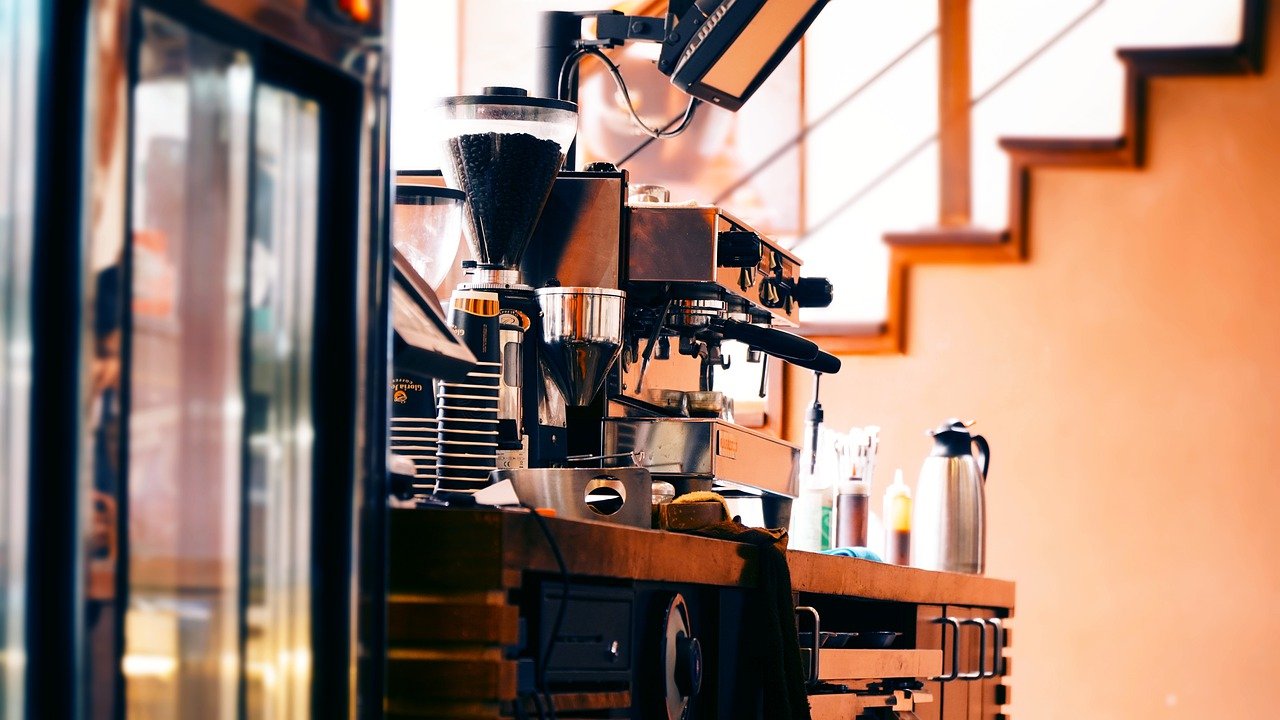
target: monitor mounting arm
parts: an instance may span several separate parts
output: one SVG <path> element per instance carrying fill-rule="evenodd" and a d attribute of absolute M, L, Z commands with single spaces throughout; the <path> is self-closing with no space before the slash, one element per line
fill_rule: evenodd
<path fill-rule="evenodd" d="M 565 58 L 578 49 L 589 47 L 604 49 L 619 47 L 630 41 L 657 42 L 663 45 L 657 67 L 663 75 L 670 76 L 690 33 L 698 27 L 707 15 L 691 0 L 672 0 L 664 17 L 630 16 L 615 10 L 570 12 L 558 11 L 542 13 L 538 51 L 538 96 L 557 98 L 560 70 Z M 582 21 L 588 18 L 596 19 L 595 38 L 583 38 L 581 28 Z M 562 99 L 577 102 L 577 88 L 575 83 L 568 88 L 568 96 Z"/>

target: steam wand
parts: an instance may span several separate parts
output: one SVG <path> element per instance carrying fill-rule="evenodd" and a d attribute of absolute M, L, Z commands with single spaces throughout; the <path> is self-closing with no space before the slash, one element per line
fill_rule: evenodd
<path fill-rule="evenodd" d="M 820 427 L 824 419 L 824 412 L 819 399 L 821 372 L 814 372 L 814 383 L 813 402 L 808 412 L 806 420 L 808 426 L 810 455 L 808 459 L 809 465 L 809 474 L 813 475 L 816 470 L 816 460 Z"/>
<path fill-rule="evenodd" d="M 664 293 L 668 294 L 668 298 L 664 305 L 652 332 L 647 339 L 647 342 L 642 354 L 641 368 L 637 382 L 636 392 L 640 392 L 643 388 L 644 379 L 653 353 L 654 347 L 661 333 L 666 318 L 674 301 L 669 295 L 670 285 L 664 287 Z"/>

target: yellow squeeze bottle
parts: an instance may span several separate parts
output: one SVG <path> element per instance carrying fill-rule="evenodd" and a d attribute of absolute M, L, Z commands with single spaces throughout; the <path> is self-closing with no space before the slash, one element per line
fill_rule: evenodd
<path fill-rule="evenodd" d="M 893 483 L 886 489 L 883 502 L 885 534 L 885 551 L 884 560 L 890 564 L 910 565 L 912 499 L 910 487 L 904 483 L 902 469 L 896 469 Z"/>

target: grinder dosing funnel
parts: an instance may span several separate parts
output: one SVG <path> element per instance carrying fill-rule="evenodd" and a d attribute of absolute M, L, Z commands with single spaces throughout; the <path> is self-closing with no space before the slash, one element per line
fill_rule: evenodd
<path fill-rule="evenodd" d="M 537 290 L 536 294 L 542 313 L 543 343 L 548 364 L 568 402 L 575 406 L 584 406 L 590 403 L 601 386 L 608 371 L 619 355 L 623 345 L 622 334 L 625 306 L 625 293 L 619 290 L 594 287 L 550 287 Z"/>
<path fill-rule="evenodd" d="M 437 105 L 445 133 L 443 174 L 448 185 L 466 193 L 464 234 L 479 266 L 494 268 L 517 268 L 564 159 L 564 154 L 577 132 L 577 107 L 573 102 L 531 97 L 521 88 L 487 87 L 482 95 L 448 97 Z"/>

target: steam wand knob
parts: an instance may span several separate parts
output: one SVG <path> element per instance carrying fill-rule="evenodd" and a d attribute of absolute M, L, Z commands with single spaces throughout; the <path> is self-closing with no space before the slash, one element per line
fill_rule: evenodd
<path fill-rule="evenodd" d="M 833 287 L 828 279 L 820 277 L 803 277 L 798 279 L 791 293 L 795 301 L 800 307 L 817 308 L 829 307 L 833 300 Z"/>

